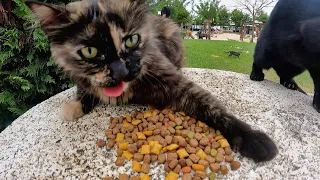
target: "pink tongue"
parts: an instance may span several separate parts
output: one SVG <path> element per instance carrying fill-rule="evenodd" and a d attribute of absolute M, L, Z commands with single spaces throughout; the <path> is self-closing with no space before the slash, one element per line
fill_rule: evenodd
<path fill-rule="evenodd" d="M 108 88 L 104 88 L 103 91 L 106 96 L 113 97 L 117 97 L 121 95 L 124 89 L 124 84 L 126 83 L 122 82 L 118 85 L 119 86 Z"/>

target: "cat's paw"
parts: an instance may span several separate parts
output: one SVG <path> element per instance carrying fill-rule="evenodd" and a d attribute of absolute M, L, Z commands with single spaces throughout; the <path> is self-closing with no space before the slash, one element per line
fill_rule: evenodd
<path fill-rule="evenodd" d="M 259 162 L 268 161 L 272 159 L 278 154 L 278 150 L 274 142 L 264 133 L 259 131 L 255 131 L 254 130 L 247 132 L 242 134 L 242 135 L 237 137 L 232 140 L 232 149 L 237 152 L 239 150 L 240 154 L 246 157 L 251 158 L 256 162 Z"/>
<path fill-rule="evenodd" d="M 254 81 L 263 81 L 264 80 L 264 76 L 265 76 L 263 72 L 260 72 L 252 71 L 250 75 L 250 79 Z"/>
<path fill-rule="evenodd" d="M 313 105 L 313 106 L 317 111 L 318 112 L 320 113 L 320 93 L 318 92 L 316 92 L 314 96 Z"/>
<path fill-rule="evenodd" d="M 289 80 L 286 80 L 280 79 L 280 84 L 289 89 L 293 90 L 297 90 L 299 87 L 293 79 Z"/>
<path fill-rule="evenodd" d="M 62 107 L 62 109 L 60 115 L 61 119 L 65 121 L 76 121 L 76 120 L 84 115 L 82 108 L 82 105 L 80 101 L 75 101 L 68 104 L 64 104 Z"/>

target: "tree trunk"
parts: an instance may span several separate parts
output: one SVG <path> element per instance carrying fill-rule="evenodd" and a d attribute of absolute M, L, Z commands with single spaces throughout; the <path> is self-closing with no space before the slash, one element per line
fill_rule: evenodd
<path fill-rule="evenodd" d="M 255 24 L 255 15 L 253 12 L 252 17 L 253 17 L 252 20 L 253 20 L 252 23 L 252 27 L 251 38 L 250 43 L 253 43 L 254 38 Z"/>
<path fill-rule="evenodd" d="M 243 41 L 243 23 L 241 21 L 240 32 L 240 41 Z"/>

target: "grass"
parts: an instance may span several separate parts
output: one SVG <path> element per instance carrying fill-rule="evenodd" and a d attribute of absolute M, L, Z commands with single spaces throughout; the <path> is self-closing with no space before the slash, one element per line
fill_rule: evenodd
<path fill-rule="evenodd" d="M 230 71 L 247 74 L 250 74 L 253 60 L 253 56 L 255 45 L 254 43 L 239 42 L 233 41 L 225 41 L 193 40 L 185 40 L 185 53 L 187 61 L 187 66 L 195 68 L 203 68 L 216 69 Z M 312 94 L 314 89 L 312 79 L 307 71 L 294 78 L 302 89 Z M 265 78 L 275 82 L 279 82 L 279 78 L 273 69 L 268 70 L 270 71 L 265 71 Z M 224 52 L 230 51 L 230 50 L 242 52 L 240 58 L 228 57 L 229 54 Z"/>

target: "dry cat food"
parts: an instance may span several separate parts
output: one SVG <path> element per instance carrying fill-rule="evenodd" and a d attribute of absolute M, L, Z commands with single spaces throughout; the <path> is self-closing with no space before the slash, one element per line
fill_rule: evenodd
<path fill-rule="evenodd" d="M 168 173 L 165 180 L 177 180 L 180 176 L 182 180 L 203 179 L 208 177 L 211 180 L 216 179 L 216 173 L 220 173 L 224 175 L 228 174 L 229 170 L 227 164 L 229 163 L 232 171 L 237 170 L 241 166 L 240 162 L 234 160 L 233 153 L 228 142 L 218 130 L 216 131 L 208 126 L 204 123 L 192 117 L 188 116 L 183 112 L 175 112 L 169 108 L 161 111 L 154 109 L 143 112 L 137 111 L 131 115 L 127 114 L 123 117 L 111 117 L 109 129 L 104 132 L 109 142 L 105 143 L 102 139 L 97 141 L 97 144 L 100 148 L 106 146 L 110 148 L 117 147 L 117 158 L 115 162 L 116 166 L 123 166 L 127 161 L 131 161 L 132 165 L 132 170 L 141 174 L 138 179 L 135 175 L 129 178 L 134 179 L 146 180 L 150 179 L 148 174 L 150 170 L 150 163 L 164 164 L 164 170 Z M 121 174 L 118 179 L 129 179 L 128 175 Z M 211 173 L 205 173 L 210 169 Z"/>

